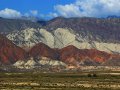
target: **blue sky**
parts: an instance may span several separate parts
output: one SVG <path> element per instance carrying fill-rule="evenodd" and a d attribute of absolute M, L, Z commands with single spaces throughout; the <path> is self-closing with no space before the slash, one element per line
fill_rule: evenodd
<path fill-rule="evenodd" d="M 51 18 L 59 16 L 68 17 L 84 17 L 82 16 L 91 17 L 105 17 L 111 15 L 113 15 L 120 16 L 120 0 L 0 0 L 0 17 L 10 18 L 14 18 L 24 16 L 32 16 L 44 18 Z"/>
<path fill-rule="evenodd" d="M 72 3 L 76 0 L 0 0 L 0 8 L 1 10 L 7 8 L 13 9 L 22 12 L 20 13 L 25 13 L 31 10 L 38 10 L 40 13 L 47 14 L 50 12 L 52 12 L 54 10 L 54 6 L 60 4 L 64 4 L 62 5 Z"/>

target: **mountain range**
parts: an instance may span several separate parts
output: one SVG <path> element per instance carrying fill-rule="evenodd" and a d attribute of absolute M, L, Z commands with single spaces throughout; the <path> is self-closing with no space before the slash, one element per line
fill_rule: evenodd
<path fill-rule="evenodd" d="M 120 18 L 90 18 L 86 17 L 80 18 L 70 18 L 58 17 L 48 21 L 40 21 L 34 22 L 27 20 L 14 19 L 10 19 L 0 18 L 0 31 L 2 35 L 0 35 L 0 63 L 3 64 L 11 64 L 20 66 L 21 65 L 41 65 L 46 63 L 50 65 L 71 65 L 79 67 L 81 65 L 108 65 L 106 66 L 113 65 L 120 65 L 120 54 L 119 56 L 120 50 Z"/>

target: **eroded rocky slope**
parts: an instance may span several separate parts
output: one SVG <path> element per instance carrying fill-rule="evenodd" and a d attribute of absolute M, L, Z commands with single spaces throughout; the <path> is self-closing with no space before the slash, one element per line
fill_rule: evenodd
<path fill-rule="evenodd" d="M 104 51 L 110 53 L 120 53 L 120 45 L 119 41 L 117 44 L 117 42 L 115 43 L 113 39 L 113 42 L 109 42 L 109 39 L 108 42 L 105 42 L 101 40 L 100 39 L 100 37 L 96 35 L 95 37 L 90 33 L 87 33 L 87 35 L 83 35 L 82 33 L 76 33 L 74 30 L 65 28 L 59 28 L 55 30 L 51 31 L 47 31 L 46 29 L 36 29 L 38 30 L 31 28 L 31 29 L 27 29 L 16 33 L 16 32 L 8 34 L 7 37 L 7 38 L 11 40 L 17 45 L 21 47 L 30 48 L 39 43 L 40 42 L 41 42 L 47 45 L 52 48 L 61 48 L 65 47 L 69 45 L 73 45 L 78 48 L 81 49 L 96 49 L 102 51 Z M 93 39 L 96 38 L 99 40 L 101 41 L 99 41 Z"/>

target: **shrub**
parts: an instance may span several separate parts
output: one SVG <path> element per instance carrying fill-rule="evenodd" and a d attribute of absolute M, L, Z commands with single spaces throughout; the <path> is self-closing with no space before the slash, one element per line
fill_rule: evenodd
<path fill-rule="evenodd" d="M 97 77 L 97 75 L 95 74 L 93 74 L 93 77 Z"/>
<path fill-rule="evenodd" d="M 92 77 L 92 75 L 90 74 L 86 75 L 89 77 Z"/>

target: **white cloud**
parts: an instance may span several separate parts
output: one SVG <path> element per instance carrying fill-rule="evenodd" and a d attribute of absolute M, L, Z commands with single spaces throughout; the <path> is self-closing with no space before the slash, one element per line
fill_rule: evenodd
<path fill-rule="evenodd" d="M 21 17 L 21 13 L 18 11 L 11 9 L 5 8 L 4 10 L 0 10 L 0 17 L 9 18 L 16 18 Z"/>
<path fill-rule="evenodd" d="M 38 11 L 36 10 L 31 10 L 30 12 L 33 16 L 37 16 L 38 15 Z"/>
<path fill-rule="evenodd" d="M 24 13 L 24 14 L 18 11 L 13 9 L 6 8 L 2 10 L 0 10 L 0 17 L 7 18 L 20 18 L 22 16 L 27 16 L 25 17 L 33 16 L 37 16 L 38 15 L 38 11 L 36 10 L 31 10 L 27 12 Z"/>
<path fill-rule="evenodd" d="M 120 15 L 120 0 L 77 0 L 73 3 L 64 5 L 57 5 L 54 7 L 58 14 L 65 17 L 79 17 L 83 16 L 94 17 L 102 17 L 110 15 Z"/>
<path fill-rule="evenodd" d="M 76 16 L 80 16 L 81 12 L 80 14 L 79 7 L 77 5 L 73 4 L 68 4 L 70 5 L 66 5 L 62 6 L 64 5 L 59 5 L 55 6 L 55 10 L 61 15 L 67 17 Z"/>
<path fill-rule="evenodd" d="M 58 14 L 56 13 L 50 13 L 46 16 L 49 17 L 51 18 L 52 17 L 58 17 Z"/>
<path fill-rule="evenodd" d="M 39 14 L 39 16 L 40 18 L 48 20 L 52 18 L 58 17 L 58 14 L 57 13 L 53 13 L 51 12 L 47 14 Z"/>

